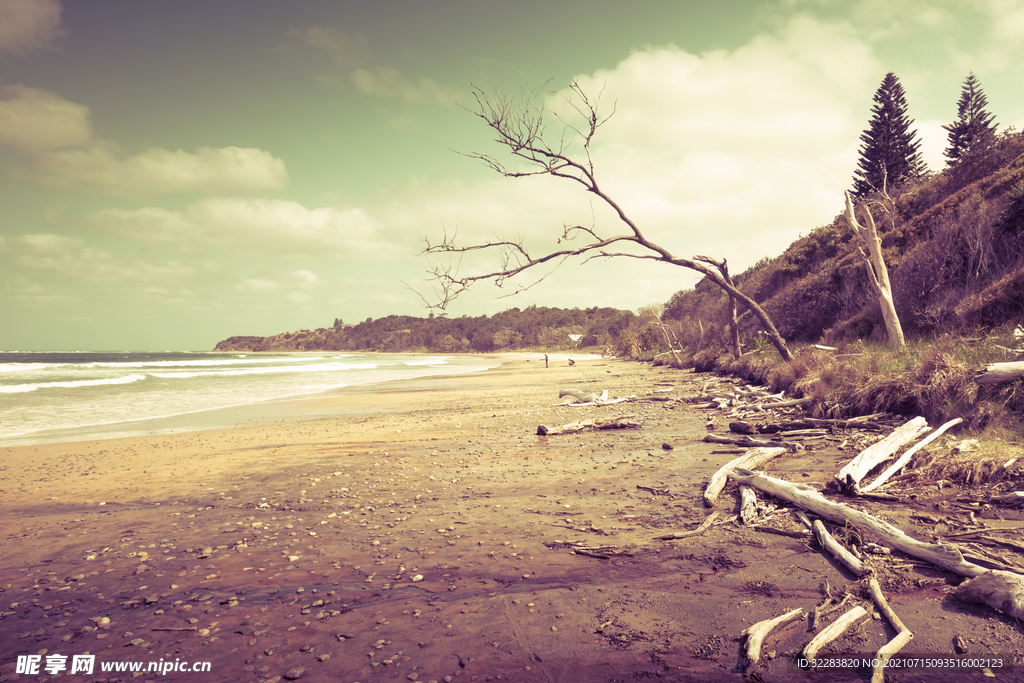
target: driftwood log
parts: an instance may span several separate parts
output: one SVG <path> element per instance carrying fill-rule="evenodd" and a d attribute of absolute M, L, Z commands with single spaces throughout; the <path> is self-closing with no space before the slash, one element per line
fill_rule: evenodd
<path fill-rule="evenodd" d="M 591 429 L 599 430 L 603 429 L 636 428 L 641 427 L 641 422 L 631 419 L 634 416 L 618 416 L 618 417 L 593 420 L 572 422 L 565 425 L 549 427 L 544 425 L 538 425 L 537 434 L 544 436 L 576 433 Z"/>
<path fill-rule="evenodd" d="M 744 435 L 736 437 L 728 437 L 710 433 L 704 436 L 703 442 L 712 443 L 735 445 L 754 448 L 762 447 L 780 447 L 786 450 L 794 452 L 802 448 L 801 444 L 795 443 L 787 443 L 755 438 L 748 435 Z"/>
<path fill-rule="evenodd" d="M 678 540 L 700 535 L 707 531 L 715 522 L 720 515 L 720 511 L 714 511 L 696 528 L 689 531 L 670 534 L 655 537 L 656 540 Z M 735 515 L 722 522 L 723 523 L 729 519 L 735 519 Z"/>
<path fill-rule="evenodd" d="M 727 476 L 740 484 L 750 485 L 774 496 L 788 500 L 820 516 L 840 524 L 849 523 L 880 538 L 887 544 L 907 554 L 929 562 L 939 567 L 964 576 L 973 577 L 986 572 L 985 568 L 965 560 L 957 548 L 937 543 L 926 543 L 909 536 L 898 528 L 876 517 L 845 505 L 828 500 L 813 488 L 742 469 L 732 469 Z"/>
<path fill-rule="evenodd" d="M 1020 379 L 1024 376 L 1024 361 L 1016 361 L 1014 362 L 1005 362 L 989 364 L 985 369 L 977 374 L 974 381 L 979 385 L 993 385 L 1006 383 Z"/>
<path fill-rule="evenodd" d="M 961 584 L 955 591 L 955 596 L 965 602 L 986 604 L 1019 620 L 1024 619 L 1024 576 L 1007 571 L 995 570 L 989 570 Z"/>
<path fill-rule="evenodd" d="M 898 632 L 895 637 L 879 649 L 874 659 L 872 678 L 872 683 L 884 683 L 885 668 L 888 660 L 913 639 L 913 634 L 903 623 L 891 608 L 882 593 L 880 585 L 875 578 L 871 577 L 868 582 L 870 593 L 876 605 L 892 626 Z"/>
<path fill-rule="evenodd" d="M 864 450 L 839 471 L 835 477 L 843 489 L 852 492 L 856 491 L 861 480 L 876 466 L 890 457 L 902 446 L 912 441 L 929 429 L 926 419 L 922 417 L 915 417 L 894 431 L 888 436 L 877 442 Z"/>
<path fill-rule="evenodd" d="M 888 479 L 908 463 L 915 454 L 925 446 L 932 442 L 949 429 L 961 423 L 962 418 L 955 418 L 942 425 L 918 443 L 908 450 L 895 462 L 885 470 L 870 484 L 859 489 L 860 493 L 870 492 L 884 485 Z"/>
<path fill-rule="evenodd" d="M 786 448 L 755 448 L 729 462 L 716 472 L 710 479 L 703 496 L 705 507 L 712 508 L 717 504 L 717 499 L 727 482 L 729 474 L 733 469 L 738 467 L 748 469 L 757 468 L 774 458 L 786 452 Z"/>
<path fill-rule="evenodd" d="M 747 661 L 744 670 L 744 675 L 749 676 L 754 672 L 760 659 L 761 649 L 765 638 L 774 628 L 790 622 L 802 616 L 804 612 L 803 608 L 798 608 L 772 619 L 761 621 L 743 630 L 741 634 L 747 636 L 745 649 Z"/>
<path fill-rule="evenodd" d="M 868 615 L 868 611 L 858 604 L 834 622 L 814 636 L 803 652 L 804 657 L 811 666 L 816 658 L 817 652 L 823 647 L 840 636 L 849 628 Z"/>
<path fill-rule="evenodd" d="M 740 520 L 743 525 L 749 525 L 757 516 L 757 499 L 753 488 L 743 485 L 739 487 L 741 498 L 741 503 L 739 515 Z"/>

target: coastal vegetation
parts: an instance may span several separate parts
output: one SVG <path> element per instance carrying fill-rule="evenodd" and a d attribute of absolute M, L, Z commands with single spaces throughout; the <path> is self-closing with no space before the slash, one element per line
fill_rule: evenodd
<path fill-rule="evenodd" d="M 336 318 L 333 327 L 287 333 L 266 337 L 244 336 L 232 337 L 217 344 L 217 351 L 346 351 L 369 350 L 385 352 L 492 352 L 525 349 L 564 349 L 589 348 L 594 350 L 616 347 L 627 337 L 636 336 L 637 315 L 632 312 L 610 308 L 568 309 L 531 306 L 524 309 L 513 308 L 494 315 L 450 317 L 444 314 L 425 317 L 392 315 L 348 325 Z M 656 348 L 657 342 L 650 333 L 641 352 Z"/>

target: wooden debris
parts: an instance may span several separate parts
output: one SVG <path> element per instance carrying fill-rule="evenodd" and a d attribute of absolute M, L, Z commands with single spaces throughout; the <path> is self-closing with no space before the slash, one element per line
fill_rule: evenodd
<path fill-rule="evenodd" d="M 744 669 L 744 675 L 749 676 L 754 672 L 760 659 L 761 649 L 764 639 L 774 628 L 790 622 L 802 616 L 804 612 L 803 608 L 798 608 L 772 619 L 761 621 L 743 630 L 740 635 L 746 635 L 746 653 L 747 663 Z"/>
<path fill-rule="evenodd" d="M 765 403 L 758 404 L 756 407 L 759 409 L 766 409 L 764 410 L 803 405 L 810 403 L 816 400 L 812 397 L 804 397 L 806 398 L 795 399 L 777 402 Z"/>
<path fill-rule="evenodd" d="M 884 683 L 884 674 L 886 664 L 892 656 L 899 652 L 913 637 L 912 632 L 907 628 L 890 607 L 881 591 L 880 585 L 875 578 L 871 577 L 868 582 L 869 590 L 876 605 L 892 626 L 898 632 L 895 637 L 879 649 L 874 659 L 876 663 L 873 666 L 872 683 Z"/>
<path fill-rule="evenodd" d="M 742 525 L 749 525 L 757 515 L 757 499 L 754 490 L 750 486 L 741 485 L 739 488 L 741 496 L 741 503 L 739 515 Z"/>
<path fill-rule="evenodd" d="M 858 490 L 862 493 L 872 491 L 884 485 L 888 479 L 909 462 L 914 455 L 925 446 L 932 442 L 949 429 L 961 423 L 962 418 L 955 418 L 942 425 L 914 446 L 908 450 L 870 484 Z"/>
<path fill-rule="evenodd" d="M 709 508 L 715 507 L 718 497 L 728 480 L 728 474 L 734 468 L 739 467 L 751 469 L 761 466 L 772 459 L 786 452 L 785 448 L 777 447 L 775 448 L 756 448 L 729 462 L 716 472 L 710 479 L 703 496 L 705 506 Z"/>
<path fill-rule="evenodd" d="M 721 513 L 718 511 L 713 511 L 697 528 L 690 531 L 676 533 L 655 537 L 655 540 L 675 540 L 687 538 L 700 535 L 706 532 L 715 522 Z M 735 516 L 723 520 L 719 523 L 724 523 L 730 519 L 735 519 Z"/>
<path fill-rule="evenodd" d="M 820 649 L 840 636 L 849 628 L 868 615 L 868 611 L 858 604 L 837 620 L 814 636 L 803 651 L 804 659 L 813 664 L 817 654 Z"/>
<path fill-rule="evenodd" d="M 925 417 L 915 417 L 878 442 L 863 451 L 839 471 L 835 478 L 844 490 L 852 492 L 857 491 L 860 481 L 876 466 L 890 457 L 902 446 L 915 439 L 929 429 Z"/>
<path fill-rule="evenodd" d="M 786 443 L 779 441 L 772 441 L 764 439 L 759 439 L 746 435 L 738 437 L 729 437 L 717 435 L 709 433 L 704 437 L 703 442 L 712 443 L 736 445 L 755 448 L 772 447 L 780 447 L 786 450 L 793 451 L 800 450 L 802 446 L 796 443 Z"/>
<path fill-rule="evenodd" d="M 606 389 L 599 395 L 592 392 L 585 392 L 573 389 L 566 389 L 559 392 L 559 398 L 570 396 L 573 400 L 554 405 L 566 405 L 574 407 L 580 407 L 600 405 L 610 405 L 625 402 L 630 400 L 635 397 L 623 397 L 612 399 L 608 399 L 608 392 Z"/>
<path fill-rule="evenodd" d="M 955 591 L 955 596 L 965 602 L 986 604 L 1019 620 L 1024 618 L 1024 576 L 1012 572 L 997 570 L 989 570 L 961 584 Z"/>
<path fill-rule="evenodd" d="M 537 434 L 544 436 L 576 433 L 591 429 L 599 430 L 606 429 L 631 428 L 638 428 L 642 426 L 641 422 L 632 419 L 630 414 L 616 417 L 585 421 L 577 421 L 561 426 L 550 427 L 540 424 L 537 429 Z"/>
<path fill-rule="evenodd" d="M 1024 362 L 1018 361 L 1013 362 L 1003 362 L 990 364 L 982 371 L 976 375 L 975 382 L 979 385 L 993 385 L 1007 383 L 1021 378 L 1024 374 Z"/>
<path fill-rule="evenodd" d="M 858 576 L 864 575 L 872 570 L 866 568 L 858 558 L 854 556 L 833 537 L 825 527 L 821 520 L 815 520 L 812 527 L 818 540 L 822 547 L 828 551 L 847 567 L 851 572 Z"/>
<path fill-rule="evenodd" d="M 727 475 L 738 483 L 753 486 L 774 496 L 788 500 L 825 518 L 841 524 L 853 524 L 863 531 L 868 531 L 889 545 L 907 554 L 927 561 L 946 570 L 969 577 L 977 576 L 985 572 L 985 568 L 965 560 L 960 551 L 953 547 L 937 543 L 926 543 L 913 538 L 891 524 L 871 515 L 827 499 L 811 487 L 800 484 L 796 484 L 762 474 L 737 468 L 730 471 Z"/>
<path fill-rule="evenodd" d="M 992 497 L 992 502 L 1011 505 L 1019 505 L 1024 504 L 1024 491 L 1014 491 L 1007 494 Z"/>

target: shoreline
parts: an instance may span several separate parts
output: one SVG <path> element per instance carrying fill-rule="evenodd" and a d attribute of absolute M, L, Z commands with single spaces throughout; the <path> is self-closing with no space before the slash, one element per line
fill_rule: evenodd
<path fill-rule="evenodd" d="M 131 438 L 0 449 L 0 580 L 4 608 L 0 610 L 0 680 L 12 679 L 17 656 L 94 654 L 100 662 L 210 662 L 212 679 L 272 683 L 288 680 L 482 680 L 611 682 L 641 677 L 671 681 L 743 681 L 735 643 L 744 627 L 800 606 L 809 613 L 821 602 L 821 582 L 856 595 L 859 581 L 803 539 L 791 514 L 777 515 L 772 523 L 798 539 L 727 523 L 684 540 L 657 540 L 666 533 L 694 529 L 707 518 L 700 492 L 712 474 L 736 455 L 702 440 L 709 414 L 656 401 L 585 407 L 558 406 L 560 389 L 609 390 L 610 396 L 696 396 L 716 377 L 615 359 L 582 360 L 573 367 L 524 360 L 443 381 L 417 380 L 417 389 L 325 398 L 320 409 L 337 411 L 330 417 Z M 1024 652 L 1024 637 L 1014 619 L 952 599 L 947 574 L 893 554 L 870 559 L 894 610 L 914 633 L 914 652 L 948 655 L 955 634 L 969 636 L 972 652 Z M 853 454 L 824 444 L 779 457 L 763 468 L 784 479 L 821 487 Z M 921 488 L 903 505 L 864 500 L 858 504 L 919 536 L 927 529 L 913 520 L 960 494 Z M 770 634 L 774 652 L 758 672 L 764 682 L 793 680 L 792 659 L 811 636 L 800 626 Z M 631 414 L 642 427 L 538 437 L 537 424 L 555 424 Z M 892 635 L 872 620 L 828 647 L 825 653 L 876 652 Z M 720 512 L 731 515 L 739 497 L 733 485 L 721 497 Z M 979 509 L 977 519 L 992 525 L 1015 512 Z M 159 680 L 189 681 L 195 674 L 173 671 Z M 828 680 L 864 680 L 849 670 Z"/>
<path fill-rule="evenodd" d="M 496 371 L 506 364 L 533 359 L 531 355 L 513 352 L 506 354 L 477 354 L 481 360 L 498 362 L 496 366 L 480 370 L 431 374 L 410 378 L 391 379 L 360 384 L 347 385 L 324 391 L 268 399 L 219 408 L 213 408 L 157 417 L 87 425 L 56 430 L 46 430 L 3 439 L 0 443 L 0 449 L 25 446 L 128 438 L 202 431 L 232 427 L 252 426 L 282 421 L 325 419 L 333 416 L 336 408 L 359 413 L 358 406 L 352 401 L 339 401 L 336 407 L 330 404 L 331 399 L 340 399 L 356 396 L 423 391 L 427 381 L 444 382 L 450 378 Z M 272 352 L 276 355 L 307 355 L 313 352 Z M 560 354 L 567 358 L 574 354 Z"/>

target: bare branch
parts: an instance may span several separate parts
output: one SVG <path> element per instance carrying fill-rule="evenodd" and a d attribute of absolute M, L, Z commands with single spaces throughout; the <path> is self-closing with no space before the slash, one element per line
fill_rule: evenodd
<path fill-rule="evenodd" d="M 597 132 L 612 117 L 599 114 L 600 95 L 591 99 L 577 82 L 573 82 L 564 96 L 567 103 L 584 121 L 578 125 L 563 120 L 556 112 L 554 116 L 563 125 L 560 134 L 551 139 L 545 127 L 544 88 L 521 89 L 518 97 L 496 90 L 490 92 L 473 85 L 472 90 L 476 106 L 466 110 L 486 123 L 496 135 L 495 140 L 521 167 L 511 167 L 490 154 L 474 153 L 465 155 L 481 161 L 495 172 L 510 178 L 544 175 L 570 180 L 601 200 L 628 229 L 624 234 L 602 238 L 595 226 L 565 224 L 558 245 L 584 237 L 586 243 L 579 247 L 557 249 L 541 256 L 531 256 L 523 239 L 509 240 L 499 238 L 478 244 L 460 245 L 445 230 L 440 241 L 432 244 L 428 238 L 422 253 L 428 257 L 476 252 L 492 252 L 498 256 L 498 267 L 479 275 L 459 275 L 458 264 L 433 262 L 430 272 L 439 298 L 438 308 L 443 308 L 475 282 L 493 280 L 499 287 L 530 268 L 553 263 L 552 269 L 527 286 L 515 289 L 520 292 L 541 282 L 569 258 L 585 256 L 584 264 L 594 258 L 626 257 L 658 261 L 690 269 L 702 274 L 748 308 L 761 323 L 783 358 L 788 361 L 792 356 L 771 320 L 755 301 L 737 289 L 727 274 L 726 262 L 704 257 L 689 259 L 678 257 L 648 239 L 620 205 L 598 185 L 590 148 Z M 607 251 L 607 246 L 626 241 L 637 246 L 641 253 Z M 575 144 L 582 145 L 582 151 L 572 152 Z"/>

